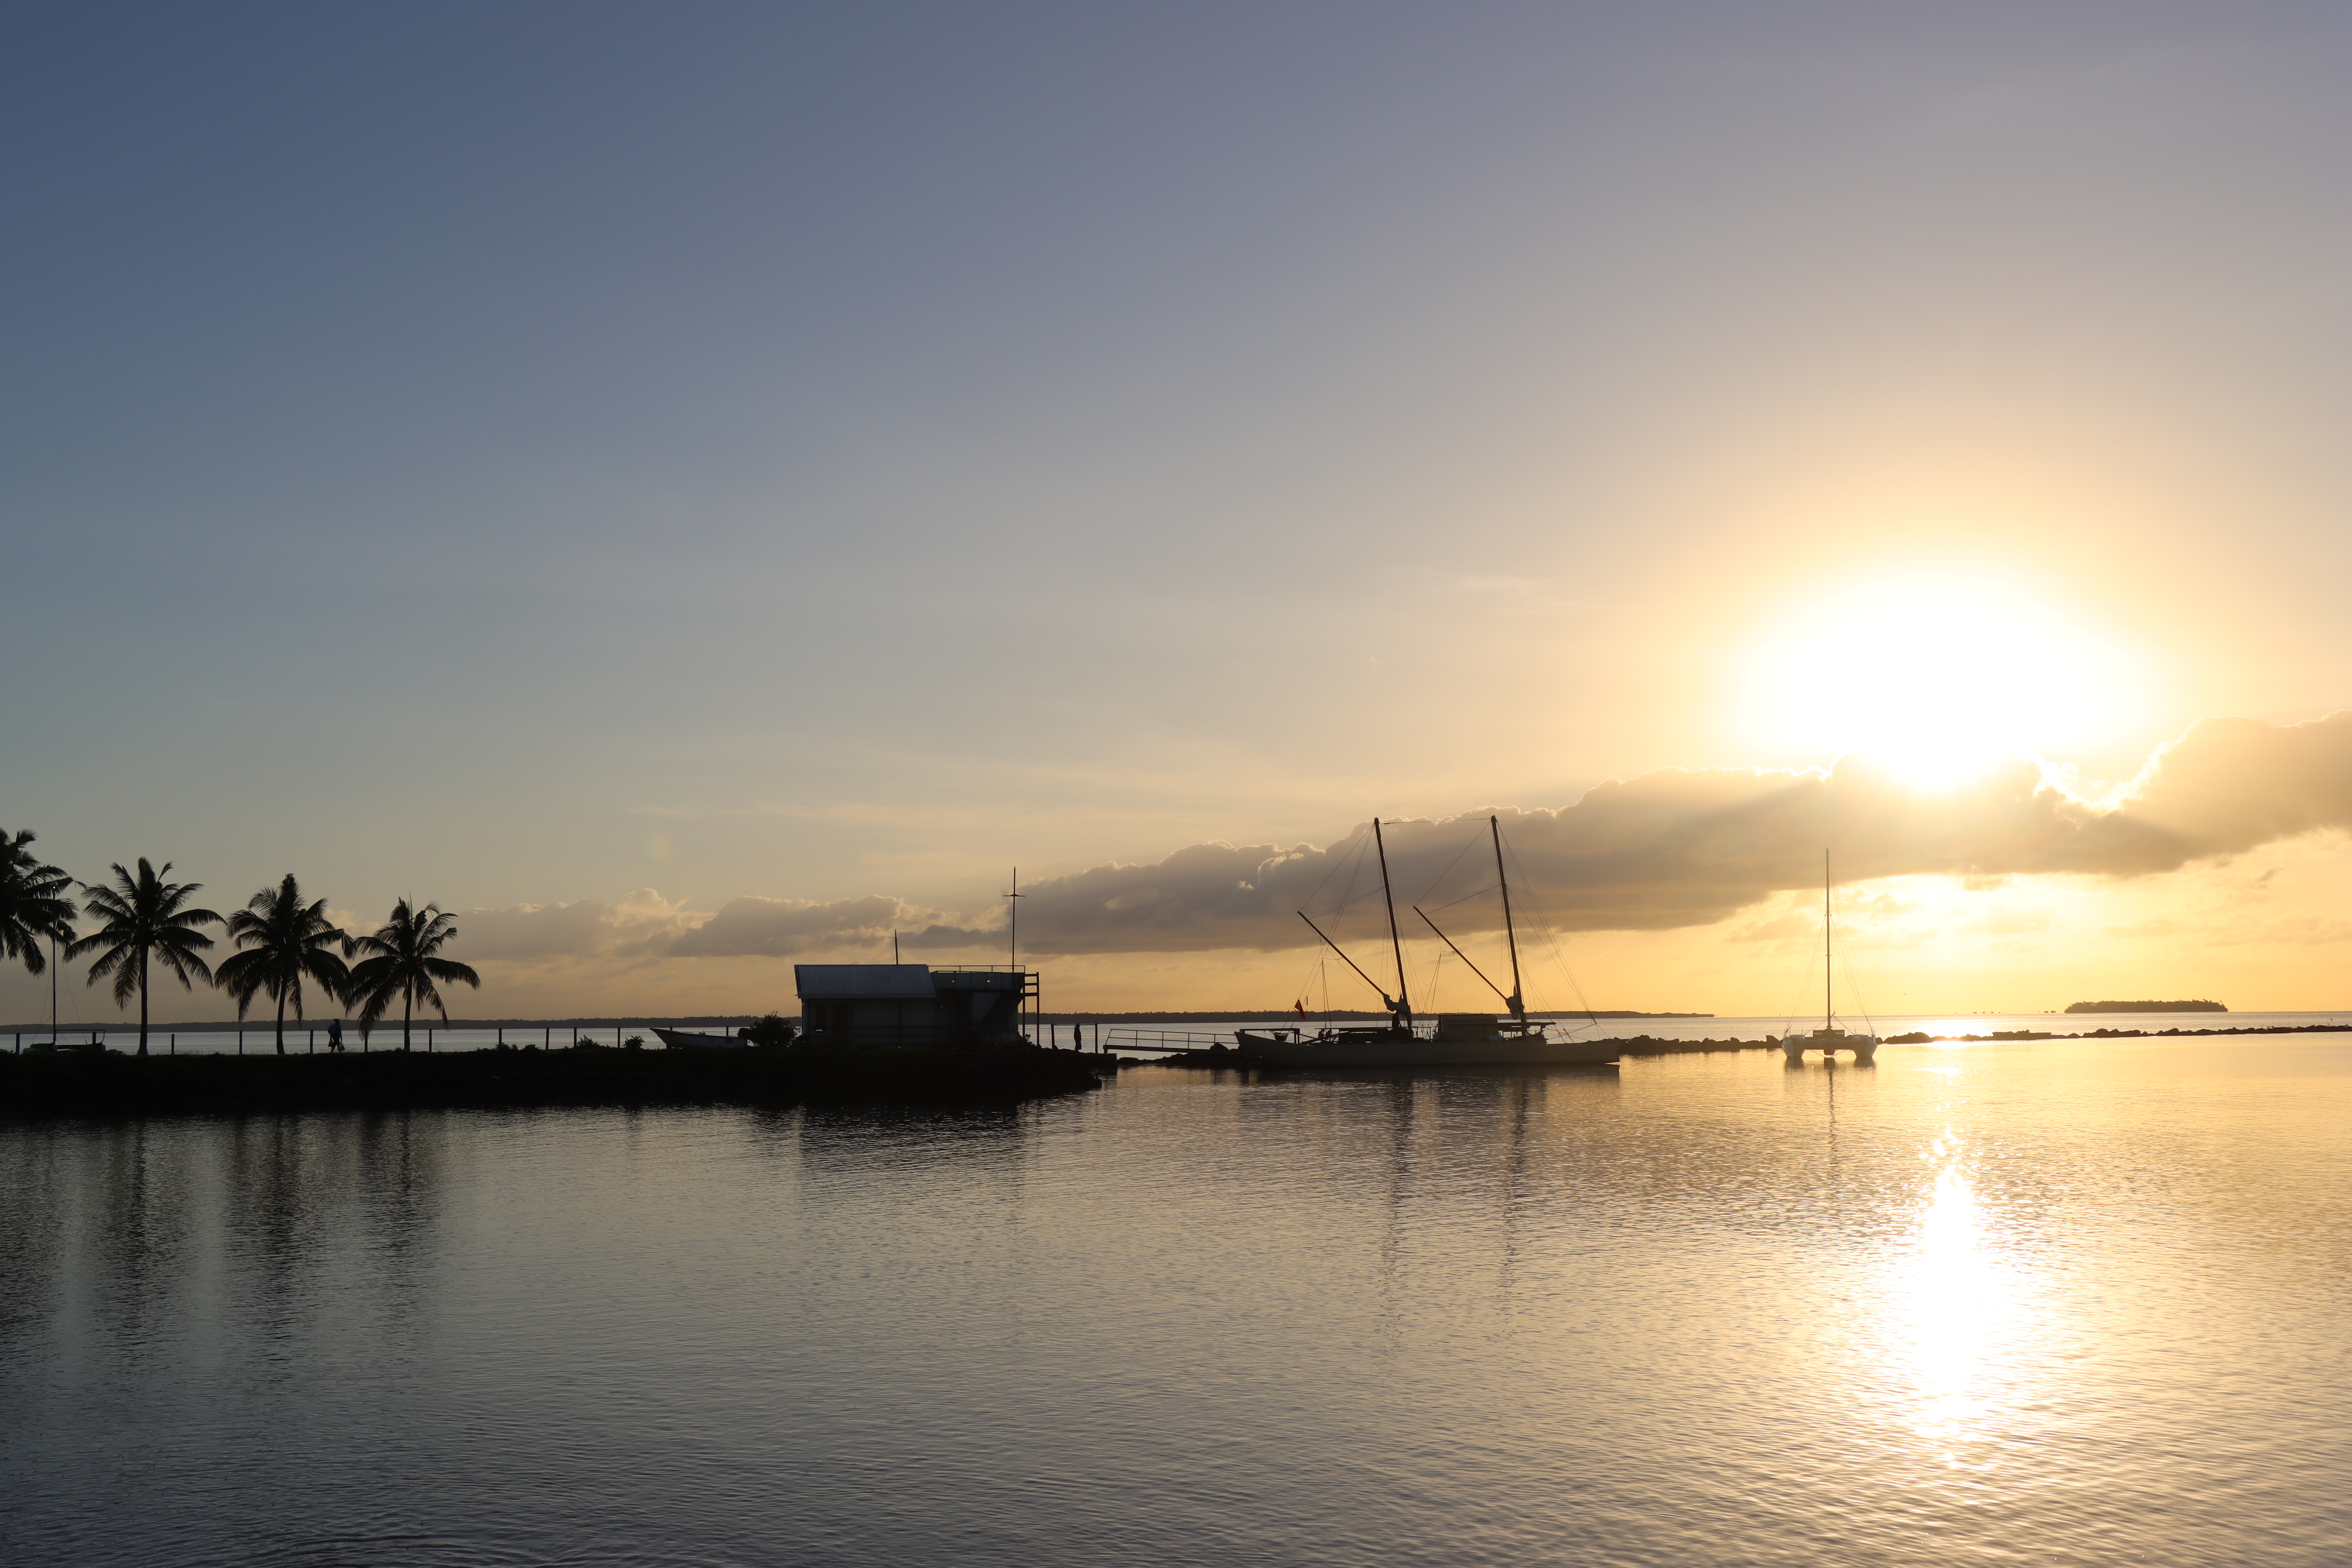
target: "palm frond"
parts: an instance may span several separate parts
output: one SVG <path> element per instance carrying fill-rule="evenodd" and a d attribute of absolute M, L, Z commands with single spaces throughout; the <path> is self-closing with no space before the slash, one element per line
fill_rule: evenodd
<path fill-rule="evenodd" d="M 465 984 L 478 990 L 481 983 L 478 973 L 470 966 L 453 961 L 429 957 L 423 960 L 423 967 L 425 973 L 438 980 Z"/>

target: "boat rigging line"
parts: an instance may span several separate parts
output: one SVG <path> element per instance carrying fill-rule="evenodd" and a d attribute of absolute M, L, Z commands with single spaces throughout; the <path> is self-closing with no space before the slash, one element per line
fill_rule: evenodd
<path fill-rule="evenodd" d="M 1600 1027 L 1600 1022 L 1568 963 L 1564 950 L 1544 905 L 1533 890 L 1533 881 L 1521 863 L 1523 898 L 1535 913 L 1546 951 L 1567 983 L 1593 1027 Z M 1489 819 L 1502 856 L 1517 863 L 1517 850 L 1500 838 L 1498 822 Z"/>
<path fill-rule="evenodd" d="M 1510 1005 L 1513 999 L 1507 994 L 1473 962 L 1431 918 L 1416 905 L 1412 910 L 1462 962 L 1506 1004 Z"/>
<path fill-rule="evenodd" d="M 1410 1003 L 1408 978 L 1402 956 L 1401 933 L 1395 915 L 1381 822 L 1376 814 L 1372 821 L 1373 839 L 1380 868 L 1383 898 L 1391 934 L 1392 952 L 1399 991 L 1393 999 L 1301 909 L 1297 911 L 1303 921 L 1380 995 L 1392 1020 L 1392 1026 L 1410 1031 L 1413 1014 Z"/>
<path fill-rule="evenodd" d="M 1379 856 L 1384 901 L 1391 933 L 1393 953 L 1399 984 L 1397 1016 L 1403 1025 L 1410 1026 L 1412 1016 L 1399 930 L 1394 910 L 1381 822 L 1376 814 L 1372 821 L 1376 849 Z"/>
<path fill-rule="evenodd" d="M 1397 1005 L 1380 985 L 1302 910 L 1298 910 L 1299 918 L 1356 973 L 1381 995 L 1384 1006 L 1393 1014 Z"/>

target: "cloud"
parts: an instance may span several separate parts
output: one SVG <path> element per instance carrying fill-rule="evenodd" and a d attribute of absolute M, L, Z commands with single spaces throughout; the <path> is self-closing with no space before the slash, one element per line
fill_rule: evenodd
<path fill-rule="evenodd" d="M 785 957 L 815 951 L 885 947 L 895 930 L 907 948 L 963 947 L 1001 940 L 997 932 L 956 927 L 942 911 L 881 894 L 823 902 L 756 897 L 734 898 L 714 913 L 692 910 L 646 888 L 615 903 L 592 900 L 466 910 L 457 916 L 464 957 L 470 962 L 549 963 L 583 958 L 611 959 Z"/>
<path fill-rule="evenodd" d="M 570 902 L 465 910 L 457 915 L 458 939 L 449 951 L 466 961 L 540 963 L 581 957 L 634 958 L 656 956 L 707 917 L 688 910 L 646 888 L 615 903 L 587 900 Z"/>
<path fill-rule="evenodd" d="M 2162 872 L 2318 830 L 2352 826 L 2352 711 L 2291 727 L 2244 720 L 2206 720 L 2158 752 L 2113 802 L 2086 801 L 2054 770 L 2021 758 L 1959 790 L 1924 795 L 1863 757 L 1847 757 L 1830 771 L 1668 770 L 1603 784 L 1560 809 L 1493 808 L 1511 851 L 1514 902 L 1521 915 L 1558 931 L 1658 931 L 1711 924 L 1787 889 L 1818 890 L 1826 845 L 1843 884 L 1909 875 L 1946 875 L 1987 890 L 2012 877 L 2056 873 L 2127 878 Z M 1369 825 L 1326 847 L 1196 843 L 1151 864 L 1105 864 L 1024 889 L 1022 951 L 1041 956 L 1292 949 L 1316 942 L 1296 911 L 1339 918 L 1343 940 L 1361 940 L 1377 920 L 1378 874 Z M 1002 912 L 974 921 L 885 893 L 827 901 L 738 897 L 713 913 L 694 912 L 646 888 L 614 904 L 593 900 L 466 911 L 459 922 L 467 960 L 533 963 L 572 959 L 779 958 L 824 951 L 884 952 L 895 931 L 908 955 L 1001 943 Z M 1409 938 L 1427 935 L 1410 906 L 1419 903 L 1454 936 L 1500 928 L 1483 809 L 1455 817 L 1385 825 L 1385 851 Z M 1779 940 L 1787 922 L 1767 919 L 1733 940 Z M 2011 924 L 2005 935 L 2043 929 Z"/>
<path fill-rule="evenodd" d="M 671 941 L 667 952 L 683 957 L 780 957 L 828 949 L 883 946 L 898 931 L 906 947 L 964 946 L 993 936 L 940 924 L 940 912 L 880 894 L 828 902 L 745 897 L 730 900 L 713 916 Z"/>
<path fill-rule="evenodd" d="M 1811 940 L 1818 937 L 1821 929 L 1818 918 L 1793 911 L 1742 928 L 1727 936 L 1727 941 L 1737 942 L 1777 942 L 1794 940 Z"/>
<path fill-rule="evenodd" d="M 2021 758 L 1957 791 L 1923 795 L 1864 758 L 1847 757 L 1832 771 L 1669 770 L 1600 784 L 1573 805 L 1553 810 L 1495 809 L 1515 857 L 1515 896 L 1558 930 L 1661 930 L 1713 923 L 1780 890 L 1819 886 L 1823 847 L 1832 848 L 1841 881 L 1931 873 L 1986 888 L 2009 876 L 2062 873 L 2125 877 L 2153 874 L 2317 830 L 2352 826 L 2352 710 L 2292 727 L 2237 719 L 2205 720 L 2158 752 L 2112 805 L 2084 800 L 2039 763 Z M 1031 887 L 1021 916 L 1024 951 L 1051 954 L 1292 948 L 1315 942 L 1294 910 L 1332 911 L 1377 890 L 1369 826 L 1328 847 L 1199 843 L 1150 865 L 1103 865 Z M 1450 902 L 1486 882 L 1482 809 L 1455 818 L 1402 822 L 1383 831 L 1399 904 Z M 1497 927 L 1499 903 L 1477 898 L 1437 915 L 1450 931 Z M 964 942 L 982 933 L 956 928 Z"/>

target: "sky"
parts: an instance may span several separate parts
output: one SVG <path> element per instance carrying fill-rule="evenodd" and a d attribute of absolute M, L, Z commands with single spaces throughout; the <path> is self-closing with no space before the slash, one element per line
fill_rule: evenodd
<path fill-rule="evenodd" d="M 1002 961 L 1013 869 L 1050 1008 L 1356 1005 L 1286 900 L 1317 897 L 1360 963 L 1385 929 L 1343 880 L 1374 815 L 1400 825 L 1399 898 L 1452 900 L 1472 958 L 1494 958 L 1494 899 L 1457 858 L 1497 815 L 1555 937 L 1534 1004 L 1774 1014 L 1807 983 L 1822 847 L 1849 852 L 1840 918 L 1858 984 L 1882 1010 L 2042 1009 L 2095 996 L 2213 995 L 2239 1008 L 2352 1006 L 2352 676 L 2350 187 L 2352 20 L 2335 6 L 1224 5 L 1220 6 L 11 5 L 0 9 L 0 498 L 13 675 L 0 695 L 0 825 L 85 880 L 146 855 L 224 912 L 287 872 L 361 928 L 404 897 L 449 908 L 486 983 L 457 1012 L 509 1017 L 792 1010 L 793 961 L 885 959 L 895 930 L 929 963 Z M 1442 1006 L 1492 1005 L 1424 931 L 1405 967 Z M 0 976 L 0 1016 L 47 1017 L 46 983 Z M 158 1016 L 225 1016 L 220 996 L 157 997 Z M 101 989 L 66 998 L 85 1022 L 116 1016 Z"/>

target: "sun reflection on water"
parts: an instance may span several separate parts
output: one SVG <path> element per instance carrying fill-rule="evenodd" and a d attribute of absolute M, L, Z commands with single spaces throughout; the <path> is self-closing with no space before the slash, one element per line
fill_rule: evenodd
<path fill-rule="evenodd" d="M 1950 1466 L 1975 1463 L 1965 1450 L 1997 1435 L 2003 1412 L 2017 1403 L 2016 1350 L 2027 1316 L 2023 1281 L 2000 1256 L 1997 1223 L 1977 1193 L 1961 1140 L 1948 1129 L 1920 1158 L 1936 1167 L 1932 1184 L 1897 1270 L 1890 1346 L 1896 1357 L 1896 1373 L 1908 1384 L 1912 1426 Z"/>

